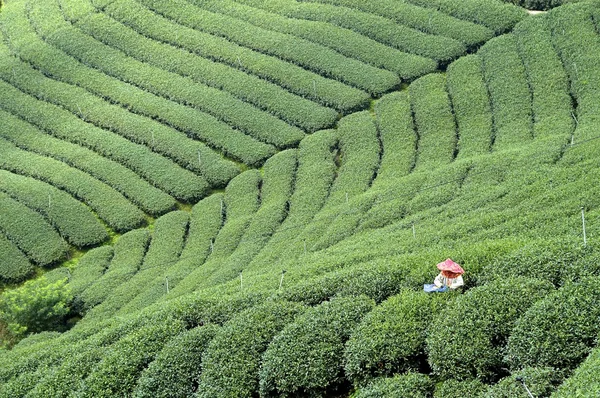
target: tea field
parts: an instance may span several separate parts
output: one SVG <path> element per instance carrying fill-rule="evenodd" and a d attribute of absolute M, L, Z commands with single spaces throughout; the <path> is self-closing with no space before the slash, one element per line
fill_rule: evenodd
<path fill-rule="evenodd" d="M 356 397 L 528 397 L 524 384 L 535 397 L 592 397 L 600 395 L 600 184 L 600 0 L 563 1 L 439 0 L 2 0 L 0 8 L 0 397 Z M 426 294 L 421 289 L 437 275 L 436 263 L 451 257 L 465 268 L 465 287 L 447 294 Z M 533 15 L 525 8 L 549 11 Z"/>

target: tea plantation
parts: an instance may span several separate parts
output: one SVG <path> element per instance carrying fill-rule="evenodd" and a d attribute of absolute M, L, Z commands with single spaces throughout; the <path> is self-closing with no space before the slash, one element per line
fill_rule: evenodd
<path fill-rule="evenodd" d="M 379 398 L 529 397 L 524 385 L 537 397 L 594 397 L 600 395 L 600 156 L 600 1 L 404 0 L 1 0 L 0 11 L 0 397 L 272 397 Z M 438 274 L 435 265 L 449 257 L 465 267 L 465 287 L 442 294 L 425 294 L 421 288 Z"/>

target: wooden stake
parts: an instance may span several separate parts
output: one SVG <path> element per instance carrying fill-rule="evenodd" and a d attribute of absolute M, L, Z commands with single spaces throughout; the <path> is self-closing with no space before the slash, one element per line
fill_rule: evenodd
<path fill-rule="evenodd" d="M 583 234 L 584 243 L 584 247 L 587 247 L 586 228 L 585 224 L 585 220 L 584 207 L 581 207 L 582 222 Z"/>
<path fill-rule="evenodd" d="M 282 285 L 285 273 L 286 273 L 286 270 L 282 270 L 281 278 L 280 279 L 279 290 L 281 290 Z"/>

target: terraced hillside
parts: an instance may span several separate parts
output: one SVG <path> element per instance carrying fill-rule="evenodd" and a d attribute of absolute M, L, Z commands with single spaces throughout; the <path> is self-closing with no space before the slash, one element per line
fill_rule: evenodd
<path fill-rule="evenodd" d="M 43 272 L 42 282 L 67 294 L 71 329 L 33 334 L 0 354 L 0 397 L 122 396 L 275 397 L 325 396 L 396 397 L 527 396 L 517 377 L 522 377 L 536 396 L 595 396 L 600 390 L 597 374 L 599 233 L 598 150 L 600 146 L 600 1 L 590 0 L 564 5 L 542 15 L 529 16 L 526 10 L 497 0 L 314 0 L 111 0 L 9 0 L 3 5 L 0 20 L 0 280 L 13 285 Z M 462 291 L 430 296 L 420 291 L 436 274 L 435 264 L 449 256 L 465 267 L 467 284 Z M 32 285 L 27 284 L 0 295 L 0 320 L 7 316 L 1 300 Z M 0 336 L 6 337 L 14 326 L 0 324 Z"/>

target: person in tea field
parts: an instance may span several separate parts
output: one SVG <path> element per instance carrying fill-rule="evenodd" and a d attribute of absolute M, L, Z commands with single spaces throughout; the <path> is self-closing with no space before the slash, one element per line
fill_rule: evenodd
<path fill-rule="evenodd" d="M 440 272 L 432 284 L 428 284 L 424 285 L 424 291 L 429 292 L 444 292 L 450 289 L 455 289 L 464 285 L 462 275 L 465 271 L 460 265 L 448 258 L 447 260 L 436 265 Z"/>

